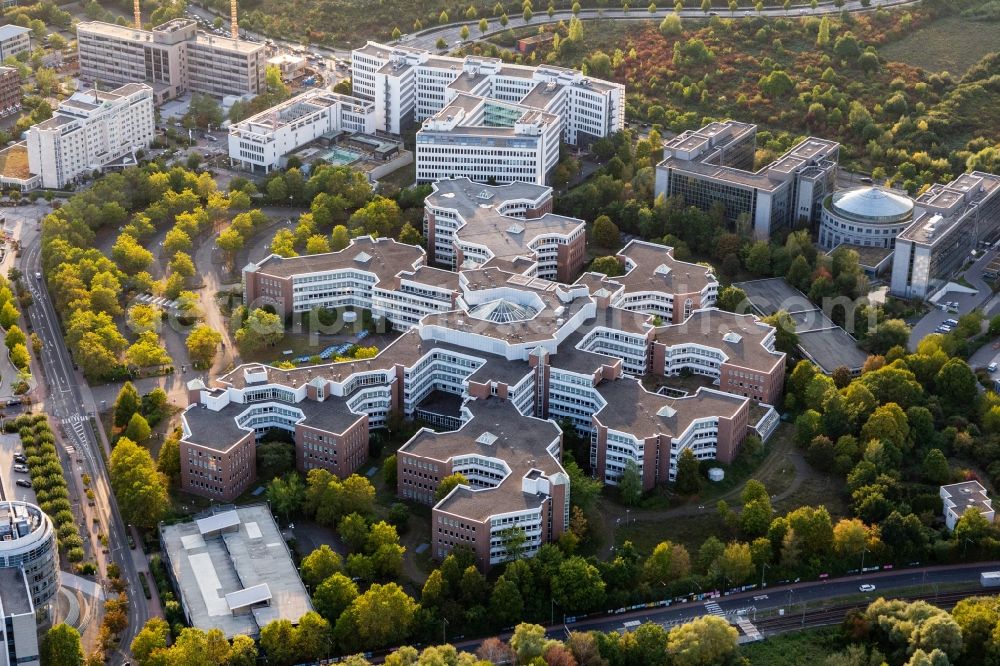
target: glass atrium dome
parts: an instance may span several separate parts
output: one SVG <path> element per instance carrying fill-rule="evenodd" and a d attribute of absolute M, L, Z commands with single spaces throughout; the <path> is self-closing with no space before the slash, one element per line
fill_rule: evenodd
<path fill-rule="evenodd" d="M 538 311 L 534 308 L 516 303 L 505 299 L 497 299 L 476 306 L 469 311 L 470 315 L 478 319 L 495 323 L 507 323 L 528 320 L 534 317 Z"/>

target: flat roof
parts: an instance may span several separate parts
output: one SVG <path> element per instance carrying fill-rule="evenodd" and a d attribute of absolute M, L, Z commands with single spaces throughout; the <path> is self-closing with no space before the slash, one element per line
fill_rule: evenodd
<path fill-rule="evenodd" d="M 201 405 L 195 405 L 182 412 L 182 418 L 188 426 L 191 436 L 185 436 L 182 441 L 222 452 L 227 451 L 235 444 L 251 434 L 252 429 L 239 426 L 236 419 L 238 415 L 253 407 L 253 403 L 232 402 L 217 411 Z M 308 398 L 295 403 L 288 403 L 287 408 L 302 411 L 302 423 L 310 427 L 337 434 L 342 433 L 366 416 L 352 411 L 342 399 L 320 402 Z"/>
<path fill-rule="evenodd" d="M 3 617 L 30 614 L 34 612 L 30 594 L 24 574 L 19 567 L 0 568 L 0 609 Z"/>
<path fill-rule="evenodd" d="M 673 294 L 692 293 L 699 293 L 709 284 L 718 282 L 711 269 L 701 265 L 678 260 L 673 257 L 673 248 L 638 240 L 632 240 L 616 254 L 634 264 L 633 268 L 623 275 L 610 278 L 611 281 L 624 286 L 626 293 L 646 291 L 660 291 Z"/>
<path fill-rule="evenodd" d="M 917 198 L 913 222 L 900 234 L 898 238 L 932 246 L 938 243 L 957 227 L 970 219 L 969 215 L 985 201 L 1000 195 L 1000 176 L 983 172 L 975 171 L 970 173 L 963 174 L 948 184 L 935 184 Z"/>
<path fill-rule="evenodd" d="M 816 306 L 801 292 L 793 287 L 783 278 L 768 278 L 735 283 L 733 285 L 743 290 L 751 304 L 755 309 L 765 316 L 769 316 L 780 310 L 792 313 L 814 310 Z"/>
<path fill-rule="evenodd" d="M 261 627 L 276 619 L 287 619 L 295 623 L 304 614 L 312 610 L 311 601 L 276 523 L 265 504 L 238 506 L 232 510 L 239 518 L 238 530 L 203 536 L 196 521 L 161 526 L 162 540 L 174 578 L 178 583 L 182 603 L 192 625 L 203 630 L 220 629 L 229 639 L 238 634 L 257 636 Z M 255 605 L 247 612 L 234 612 L 252 604 L 262 604 L 269 601 L 269 605 Z"/>
<path fill-rule="evenodd" d="M 553 454 L 553 450 L 558 454 L 562 432 L 554 422 L 520 414 L 511 402 L 494 398 L 467 401 L 464 407 L 471 417 L 457 430 L 440 434 L 423 429 L 400 448 L 400 452 L 443 462 L 464 455 L 474 455 L 503 461 L 511 471 L 493 488 L 458 487 L 436 505 L 436 509 L 483 522 L 492 515 L 537 508 L 543 499 L 538 494 L 525 492 L 521 481 L 534 470 L 550 478 L 558 474 L 565 476 L 562 466 Z"/>
<path fill-rule="evenodd" d="M 8 24 L 0 26 L 0 41 L 3 41 L 31 32 L 29 28 L 24 27 L 13 24 Z"/>
<path fill-rule="evenodd" d="M 977 481 L 971 480 L 969 481 L 941 486 L 941 490 L 945 492 L 948 496 L 945 500 L 946 507 L 950 506 L 960 517 L 969 507 L 976 507 L 980 512 L 993 511 L 992 501 L 988 496 L 986 489 Z"/>
<path fill-rule="evenodd" d="M 853 372 L 861 369 L 868 357 L 867 353 L 858 348 L 856 340 L 852 337 L 842 328 L 836 327 L 798 332 L 799 346 L 826 374 L 832 373 L 837 367 L 844 366 Z"/>
<path fill-rule="evenodd" d="M 268 276 L 289 279 L 301 275 L 348 269 L 352 269 L 374 273 L 376 277 L 376 285 L 393 279 L 400 271 L 413 270 L 423 263 L 426 253 L 422 248 L 397 242 L 393 239 L 382 238 L 373 239 L 367 235 L 352 239 L 351 244 L 341 251 L 285 258 L 274 253 L 251 265 L 258 274 Z"/>
<path fill-rule="evenodd" d="M 829 256 L 839 248 L 852 250 L 858 253 L 859 262 L 862 267 L 867 268 L 876 269 L 894 254 L 894 248 L 866 246 L 846 243 L 841 243 L 826 254 Z"/>
<path fill-rule="evenodd" d="M 640 439 L 661 435 L 676 437 L 680 435 L 697 419 L 716 417 L 732 418 L 746 405 L 750 402 L 748 398 L 700 387 L 695 394 L 679 398 L 668 397 L 647 391 L 638 379 L 623 378 L 600 384 L 597 389 L 607 404 L 594 415 L 598 422 L 610 429 L 628 433 Z"/>
<path fill-rule="evenodd" d="M 767 191 L 772 191 L 784 185 L 789 174 L 825 159 L 839 149 L 839 143 L 812 136 L 805 138 L 771 163 L 754 172 L 717 164 L 718 149 L 756 132 L 756 126 L 730 120 L 710 123 L 701 129 L 685 132 L 665 143 L 666 157 L 657 167 L 669 168 L 724 182 Z M 694 152 L 690 159 L 676 155 L 676 152 Z"/>
<path fill-rule="evenodd" d="M 453 234 L 460 241 L 487 247 L 494 257 L 511 260 L 518 256 L 533 255 L 534 251 L 531 247 L 540 237 L 552 234 L 566 236 L 585 229 L 585 222 L 579 219 L 548 213 L 535 218 L 520 218 L 507 214 L 514 204 L 526 203 L 536 208 L 551 197 L 551 188 L 523 182 L 515 182 L 507 185 L 493 186 L 472 181 L 466 177 L 436 181 L 432 193 L 425 198 L 425 206 L 452 211 L 464 222 Z"/>
<path fill-rule="evenodd" d="M 669 347 L 684 344 L 700 344 L 720 350 L 727 358 L 728 363 L 749 369 L 767 372 L 774 368 L 784 357 L 783 352 L 773 351 L 764 346 L 765 339 L 772 334 L 774 328 L 758 320 L 757 316 L 749 314 L 741 315 L 713 308 L 695 311 L 682 323 L 655 328 L 655 340 Z"/>

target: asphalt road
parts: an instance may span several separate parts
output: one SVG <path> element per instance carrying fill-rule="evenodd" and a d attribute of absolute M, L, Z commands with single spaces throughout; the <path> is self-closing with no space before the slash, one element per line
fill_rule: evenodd
<path fill-rule="evenodd" d="M 21 269 L 34 298 L 34 304 L 26 310 L 33 330 L 41 337 L 44 346 L 41 360 L 44 370 L 44 378 L 39 378 L 38 401 L 44 400 L 44 410 L 53 423 L 55 431 L 64 433 L 63 441 L 75 447 L 77 461 L 93 480 L 99 519 L 108 538 L 109 555 L 121 568 L 129 594 L 129 625 L 121 637 L 121 649 L 109 656 L 111 664 L 122 664 L 128 657 L 128 646 L 149 617 L 148 607 L 126 537 L 126 530 L 110 487 L 107 470 L 100 454 L 102 444 L 89 423 L 87 405 L 94 405 L 87 383 L 74 371 L 71 359 L 63 340 L 56 315 L 43 280 L 35 278 L 40 269 L 40 243 L 37 238 L 24 252 L 21 262 Z M 63 468 L 73 475 L 74 459 L 65 459 Z M 107 556 L 97 551 L 99 561 Z"/>
<path fill-rule="evenodd" d="M 917 595 L 933 602 L 938 596 L 938 586 L 969 585 L 970 595 L 977 593 L 980 572 L 1000 569 L 1000 561 L 966 565 L 919 568 L 857 575 L 834 579 L 772 586 L 703 600 L 574 621 L 570 618 L 562 619 L 557 607 L 553 608 L 555 621 L 545 628 L 548 637 L 564 640 L 569 631 L 623 631 L 639 623 L 652 622 L 668 627 L 708 614 L 732 617 L 742 613 L 752 618 L 755 613 L 785 611 L 785 617 L 801 617 L 801 627 L 820 626 L 831 623 L 827 615 L 807 612 L 807 604 L 844 597 L 859 598 L 859 585 L 866 583 L 875 585 L 875 591 L 864 595 L 863 605 L 881 596 L 891 597 L 894 590 L 926 586 L 926 594 Z M 452 642 L 458 650 L 474 651 L 479 647 L 481 639 Z M 506 639 L 511 635 L 507 632 L 499 637 Z M 996 591 L 983 589 L 984 594 Z M 762 629 L 767 634 L 766 624 Z"/>
<path fill-rule="evenodd" d="M 527 23 L 521 14 L 514 12 L 508 15 L 508 25 L 501 25 L 499 17 L 486 16 L 488 25 L 485 33 L 478 31 L 478 20 L 463 21 L 430 27 L 416 33 L 403 35 L 399 43 L 406 46 L 438 52 L 437 44 L 439 39 L 444 39 L 447 46 L 442 52 L 454 48 L 462 43 L 460 34 L 463 27 L 469 27 L 471 42 L 526 25 L 536 26 L 568 20 L 575 15 L 569 10 L 555 11 L 551 17 L 540 9 Z M 810 4 L 795 5 L 788 8 L 778 7 L 765 8 L 761 13 L 745 9 L 734 12 L 719 8 L 710 13 L 726 18 L 754 18 L 760 16 L 768 18 L 810 16 L 841 13 L 842 11 L 855 12 L 873 11 L 881 7 L 892 7 L 916 4 L 917 0 L 875 0 L 866 8 L 860 0 L 849 0 L 839 9 L 832 1 L 822 2 L 813 10 Z M 660 20 L 674 10 L 671 5 L 651 13 L 645 8 L 637 8 L 626 11 L 619 9 L 582 9 L 576 16 L 582 20 L 608 19 L 629 20 Z M 366 40 L 360 38 L 355 42 L 345 42 L 342 49 L 310 44 L 309 52 L 350 61 L 350 49 L 363 46 Z M 222 16 L 228 28 L 229 16 L 189 2 L 189 10 L 209 20 Z M 682 18 L 703 19 L 710 15 L 697 8 L 686 8 L 679 13 Z M 301 45 L 291 41 L 272 38 L 277 46 L 290 51 Z M 240 28 L 240 33 L 262 41 L 268 36 Z M 405 29 L 405 22 L 399 29 Z"/>

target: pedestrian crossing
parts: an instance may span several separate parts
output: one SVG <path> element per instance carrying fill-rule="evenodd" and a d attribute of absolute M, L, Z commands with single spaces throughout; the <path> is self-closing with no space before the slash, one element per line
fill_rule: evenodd
<path fill-rule="evenodd" d="M 79 414 L 75 414 L 71 416 L 61 419 L 61 423 L 65 426 L 69 426 L 80 442 L 86 442 L 86 431 L 84 426 L 85 418 Z M 68 453 L 75 453 L 75 448 L 71 445 L 67 445 L 66 449 Z"/>
<path fill-rule="evenodd" d="M 723 617 L 726 615 L 722 608 L 719 604 L 713 601 L 709 601 L 704 604 L 708 614 Z"/>

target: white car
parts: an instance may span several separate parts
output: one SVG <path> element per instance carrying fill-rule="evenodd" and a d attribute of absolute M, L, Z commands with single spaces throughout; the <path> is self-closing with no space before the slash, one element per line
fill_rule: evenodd
<path fill-rule="evenodd" d="M 19 473 L 28 473 L 29 471 L 27 465 L 18 463 L 13 465 L 14 472 Z"/>
<path fill-rule="evenodd" d="M 992 362 L 987 366 L 987 370 L 991 373 L 996 372 L 1000 367 L 997 362 Z"/>
<path fill-rule="evenodd" d="M 859 586 L 859 591 L 867 593 L 868 592 L 872 592 L 876 589 L 875 585 L 871 584 L 863 584 Z"/>

